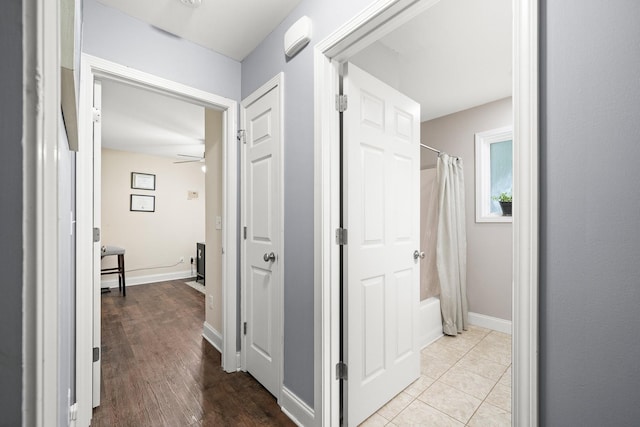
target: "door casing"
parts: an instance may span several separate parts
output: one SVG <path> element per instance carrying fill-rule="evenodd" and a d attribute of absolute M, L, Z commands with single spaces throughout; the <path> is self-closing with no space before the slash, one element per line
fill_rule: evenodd
<path fill-rule="evenodd" d="M 340 326 L 339 317 L 339 253 L 334 234 L 339 225 L 340 123 L 335 107 L 335 96 L 338 92 L 340 64 L 359 51 L 435 4 L 439 0 L 379 0 L 318 43 L 314 49 L 314 135 L 315 147 L 314 202 L 314 285 L 315 319 L 314 341 L 318 356 L 315 361 L 315 407 L 321 410 L 315 424 L 326 426 L 339 425 L 339 382 L 334 374 L 339 359 Z M 514 192 L 519 196 L 514 202 L 514 236 L 513 325 L 512 353 L 513 367 L 512 394 L 512 425 L 538 425 L 538 226 L 539 222 L 538 139 L 538 0 L 512 1 L 513 27 L 513 62 Z"/>
<path fill-rule="evenodd" d="M 188 102 L 223 111 L 224 144 L 223 149 L 223 174 L 225 181 L 223 190 L 222 243 L 224 249 L 222 278 L 223 338 L 222 367 L 227 373 L 239 370 L 236 347 L 237 325 L 237 276 L 236 272 L 237 258 L 237 139 L 237 101 L 203 91 L 83 53 L 81 60 L 81 71 L 79 113 L 79 149 L 77 157 L 77 182 L 76 186 L 77 204 L 76 316 L 77 320 L 76 343 L 76 391 L 78 398 L 78 425 L 88 425 L 91 419 L 92 371 L 92 288 L 86 285 L 93 283 L 92 259 L 93 197 L 93 128 L 92 123 L 93 83 L 96 78 L 114 80 L 158 92 L 168 93 Z"/>

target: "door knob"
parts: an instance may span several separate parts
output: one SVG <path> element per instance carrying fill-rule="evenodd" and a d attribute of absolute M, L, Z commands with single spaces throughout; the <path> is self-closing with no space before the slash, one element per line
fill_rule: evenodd
<path fill-rule="evenodd" d="M 276 258 L 276 255 L 273 253 L 275 252 L 272 252 L 268 254 L 266 253 L 264 254 L 263 259 L 266 262 L 270 262 L 268 261 L 275 262 Z"/>
<path fill-rule="evenodd" d="M 413 254 L 414 261 L 415 260 L 419 259 L 417 258 L 424 259 L 425 257 L 425 253 L 417 250 L 415 250 Z"/>

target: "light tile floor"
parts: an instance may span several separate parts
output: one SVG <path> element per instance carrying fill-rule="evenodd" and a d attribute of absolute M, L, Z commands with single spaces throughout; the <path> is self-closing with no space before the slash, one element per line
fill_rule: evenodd
<path fill-rule="evenodd" d="M 421 377 L 403 391 L 362 424 L 363 427 L 389 426 L 423 426 L 436 427 L 447 426 L 494 427 L 511 426 L 511 336 L 506 334 L 475 326 L 470 326 L 469 330 L 455 337 L 444 336 L 422 350 L 421 355 Z"/>

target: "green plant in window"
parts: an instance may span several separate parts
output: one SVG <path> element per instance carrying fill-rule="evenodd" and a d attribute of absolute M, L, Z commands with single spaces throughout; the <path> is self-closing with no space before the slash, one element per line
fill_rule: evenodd
<path fill-rule="evenodd" d="M 506 192 L 502 192 L 501 194 L 497 196 L 493 196 L 492 199 L 497 201 L 500 202 L 512 202 L 512 195 Z"/>

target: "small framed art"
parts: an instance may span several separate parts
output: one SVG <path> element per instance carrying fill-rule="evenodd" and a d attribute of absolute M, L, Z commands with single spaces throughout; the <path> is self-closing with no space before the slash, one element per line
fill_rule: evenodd
<path fill-rule="evenodd" d="M 140 173 L 136 172 L 131 172 L 131 189 L 153 190 L 157 189 L 156 188 L 156 176 L 153 174 Z"/>
<path fill-rule="evenodd" d="M 143 212 L 155 212 L 155 196 L 148 195 L 130 194 L 130 211 Z"/>

